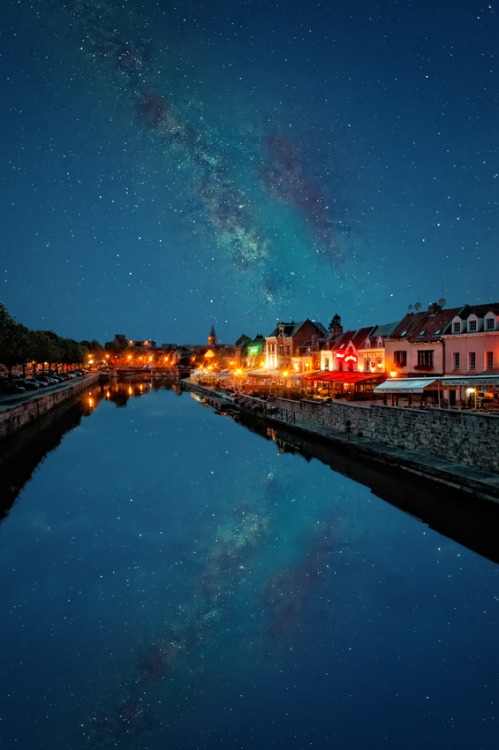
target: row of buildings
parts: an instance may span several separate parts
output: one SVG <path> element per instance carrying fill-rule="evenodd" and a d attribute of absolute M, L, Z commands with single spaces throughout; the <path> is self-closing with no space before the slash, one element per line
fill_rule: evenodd
<path fill-rule="evenodd" d="M 330 372 L 355 372 L 367 375 L 389 375 L 403 377 L 420 377 L 424 375 L 469 374 L 491 371 L 499 367 L 499 303 L 445 309 L 443 300 L 428 306 L 426 311 L 409 311 L 402 320 L 390 324 L 366 326 L 344 331 L 339 316 L 334 317 L 327 331 L 321 323 L 308 320 L 297 322 L 280 322 L 269 336 L 237 343 L 241 365 L 248 367 L 264 365 L 267 371 L 287 370 L 295 373 Z"/>
<path fill-rule="evenodd" d="M 329 395 L 347 390 L 371 391 L 388 379 L 435 379 L 449 376 L 467 378 L 487 374 L 491 383 L 499 382 L 499 303 L 494 303 L 446 308 L 444 299 L 422 311 L 420 305 L 411 306 L 402 320 L 381 325 L 374 324 L 344 331 L 339 314 L 335 315 L 327 329 L 322 323 L 310 320 L 279 322 L 268 336 L 260 334 L 253 338 L 243 335 L 233 344 L 219 344 L 213 325 L 210 331 L 207 344 L 194 346 L 165 345 L 159 349 L 154 342 L 126 342 L 143 350 L 151 364 L 156 365 L 164 361 L 169 365 L 182 364 L 202 375 L 210 373 L 223 379 L 236 378 L 235 385 L 247 384 L 257 391 L 277 385 L 291 389 L 306 389 Z"/>

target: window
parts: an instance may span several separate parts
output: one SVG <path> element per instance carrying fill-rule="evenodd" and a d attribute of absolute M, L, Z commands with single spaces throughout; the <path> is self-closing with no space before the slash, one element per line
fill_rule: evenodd
<path fill-rule="evenodd" d="M 328 371 L 330 370 L 330 359 L 329 357 L 325 357 L 324 360 L 324 369 Z"/>
<path fill-rule="evenodd" d="M 471 319 L 468 322 L 468 331 L 471 332 L 476 332 L 477 330 L 477 320 Z"/>
<path fill-rule="evenodd" d="M 459 371 L 460 367 L 460 353 L 458 352 L 454 352 L 453 355 L 453 370 L 455 371 Z"/>
<path fill-rule="evenodd" d="M 488 331 L 495 330 L 495 319 L 491 317 L 485 319 L 485 329 Z"/>
<path fill-rule="evenodd" d="M 494 368 L 494 364 L 493 351 L 488 351 L 490 352 L 485 352 L 485 370 L 493 370 Z"/>
<path fill-rule="evenodd" d="M 402 367 L 406 366 L 407 362 L 407 352 L 404 350 L 398 350 L 394 351 L 394 360 L 395 364 L 401 367 Z"/>
<path fill-rule="evenodd" d="M 434 350 L 418 350 L 418 367 L 423 368 L 433 368 L 433 358 Z"/>
<path fill-rule="evenodd" d="M 476 353 L 474 352 L 469 352 L 468 355 L 468 370 L 471 371 L 476 371 Z"/>
<path fill-rule="evenodd" d="M 454 321 L 453 324 L 452 332 L 455 333 L 460 333 L 461 331 L 461 322 L 459 321 Z"/>

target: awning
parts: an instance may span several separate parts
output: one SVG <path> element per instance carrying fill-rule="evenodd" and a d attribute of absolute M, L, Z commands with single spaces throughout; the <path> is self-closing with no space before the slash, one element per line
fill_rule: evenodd
<path fill-rule="evenodd" d="M 494 374 L 488 375 L 483 375 L 467 376 L 457 377 L 449 376 L 441 378 L 442 386 L 462 386 L 499 385 L 499 374 Z"/>
<path fill-rule="evenodd" d="M 255 369 L 255 370 L 245 372 L 244 375 L 248 377 L 263 378 L 280 377 L 280 371 L 276 370 Z"/>
<path fill-rule="evenodd" d="M 438 383 L 439 378 L 394 378 L 386 380 L 382 383 L 374 388 L 374 393 L 406 393 L 421 394 L 425 389 Z"/>
<path fill-rule="evenodd" d="M 379 380 L 382 376 L 378 374 L 355 372 L 326 371 L 307 376 L 304 378 L 311 382 L 328 382 L 351 383 L 366 382 L 372 380 Z"/>

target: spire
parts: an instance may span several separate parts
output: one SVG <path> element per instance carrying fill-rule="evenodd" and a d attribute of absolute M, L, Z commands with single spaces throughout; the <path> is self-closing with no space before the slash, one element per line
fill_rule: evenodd
<path fill-rule="evenodd" d="M 213 323 L 208 337 L 208 345 L 211 346 L 216 346 L 217 344 L 217 337 L 215 331 Z"/>

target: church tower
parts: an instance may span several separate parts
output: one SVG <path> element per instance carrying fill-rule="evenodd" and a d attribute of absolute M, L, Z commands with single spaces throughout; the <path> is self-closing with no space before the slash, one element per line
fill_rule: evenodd
<path fill-rule="evenodd" d="M 215 332 L 214 325 L 212 325 L 209 336 L 208 337 L 208 346 L 216 346 L 217 344 L 217 337 Z"/>

